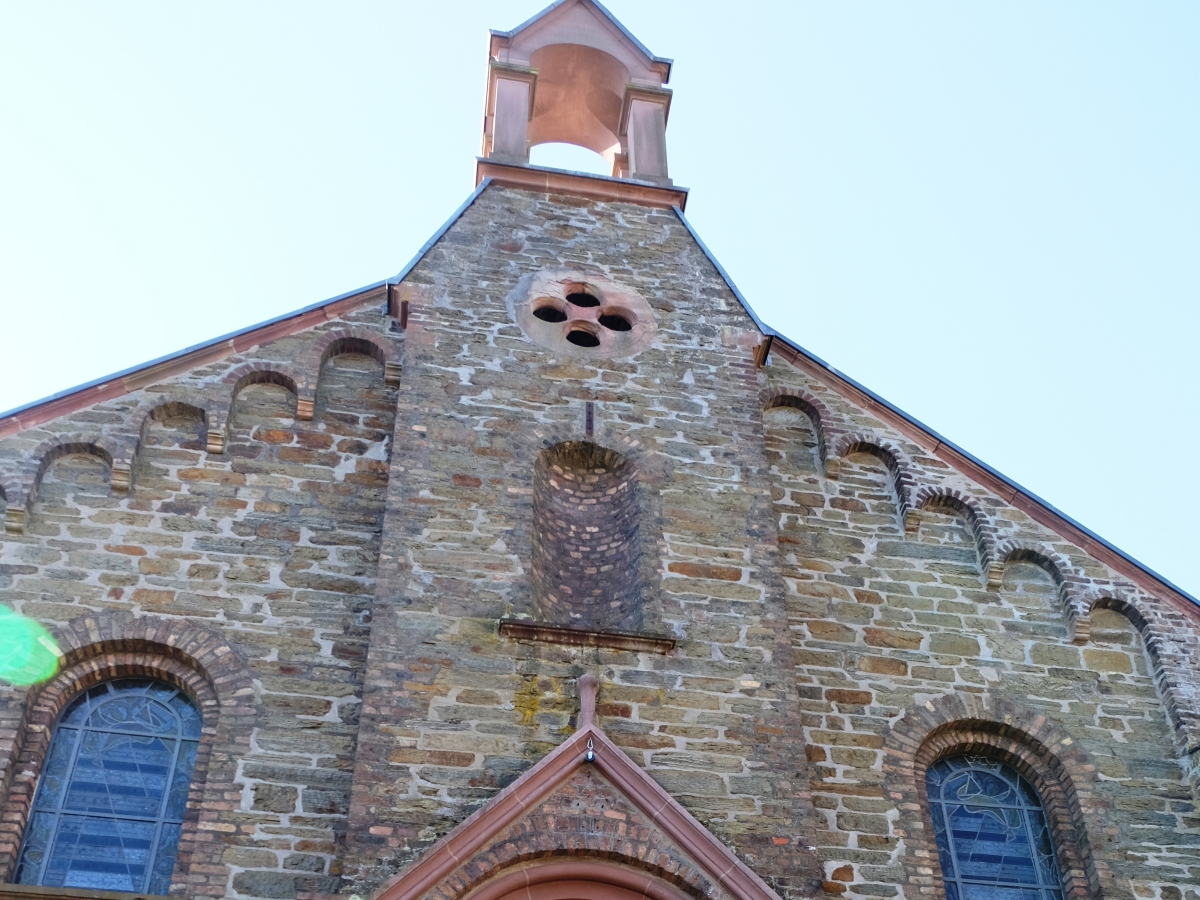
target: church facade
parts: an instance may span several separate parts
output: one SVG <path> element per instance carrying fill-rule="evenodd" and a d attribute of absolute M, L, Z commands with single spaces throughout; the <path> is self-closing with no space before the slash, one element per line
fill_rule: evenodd
<path fill-rule="evenodd" d="M 1196 899 L 1199 895 L 1200 604 L 760 321 L 685 219 L 687 192 L 668 177 L 669 69 L 593 0 L 561 0 L 514 31 L 492 33 L 484 140 L 476 191 L 397 277 L 0 417 L 0 600 L 47 630 L 60 658 L 48 679 L 0 688 L 0 868 L 6 897 L 192 897 L 417 900 L 796 900 L 820 897 L 972 900 Z M 530 144 L 573 142 L 607 157 L 611 178 L 529 166 Z"/>

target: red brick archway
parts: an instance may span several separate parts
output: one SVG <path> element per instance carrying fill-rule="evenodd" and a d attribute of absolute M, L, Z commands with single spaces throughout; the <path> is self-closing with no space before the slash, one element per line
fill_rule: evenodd
<path fill-rule="evenodd" d="M 676 888 L 647 873 L 616 864 L 592 860 L 569 860 L 525 867 L 499 875 L 469 893 L 463 900 L 648 900 L 693 900 Z"/>

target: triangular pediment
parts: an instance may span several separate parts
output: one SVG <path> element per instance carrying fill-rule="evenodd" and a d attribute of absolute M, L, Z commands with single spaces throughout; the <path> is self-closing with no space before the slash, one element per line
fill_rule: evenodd
<path fill-rule="evenodd" d="M 560 0 L 509 32 L 493 32 L 493 37 L 501 39 L 507 47 L 500 57 L 506 61 L 528 63 L 534 51 L 542 47 L 555 44 L 573 44 L 593 47 L 620 59 L 629 70 L 632 81 L 662 83 L 669 77 L 671 61 L 654 55 L 605 8 L 593 0 Z"/>
<path fill-rule="evenodd" d="M 496 900 L 550 878 L 581 883 L 599 881 L 611 886 L 605 896 L 619 896 L 623 890 L 664 900 L 688 896 L 726 900 L 780 900 L 777 894 L 727 847 L 638 766 L 590 720 L 595 687 L 582 681 L 583 727 L 445 837 L 406 870 L 389 881 L 376 896 L 376 900 L 448 900 L 472 895 Z M 545 865 L 549 875 L 537 875 Z"/>

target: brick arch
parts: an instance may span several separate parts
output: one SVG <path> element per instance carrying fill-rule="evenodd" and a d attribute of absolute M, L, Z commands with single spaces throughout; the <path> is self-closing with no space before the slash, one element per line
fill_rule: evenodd
<path fill-rule="evenodd" d="M 738 900 L 734 895 L 708 878 L 686 860 L 654 846 L 650 834 L 619 835 L 619 826 L 597 820 L 597 830 L 583 834 L 571 828 L 545 839 L 537 832 L 527 832 L 524 842 L 499 844 L 490 851 L 502 862 L 492 870 L 474 860 L 459 873 L 463 887 L 442 885 L 425 896 L 430 900 L 586 900 L 578 891 L 582 883 L 588 885 L 587 900 Z"/>
<path fill-rule="evenodd" d="M 656 489 L 670 479 L 674 467 L 672 461 L 658 454 L 648 451 L 644 441 L 628 433 L 607 429 L 591 438 L 584 433 L 581 416 L 579 423 L 565 422 L 539 426 L 515 436 L 512 441 L 513 454 L 522 466 L 532 466 L 540 453 L 562 443 L 574 441 L 592 441 L 621 454 L 637 468 L 640 482 L 645 485 L 653 485 Z"/>
<path fill-rule="evenodd" d="M 57 675 L 30 690 L 12 748 L 13 763 L 0 785 L 4 803 L 0 817 L 0 873 L 7 882 L 12 877 L 38 779 L 60 712 L 77 694 L 101 682 L 124 677 L 154 677 L 181 688 L 195 700 L 204 720 L 176 863 L 172 892 L 206 896 L 224 896 L 229 873 L 221 860 L 222 846 L 207 839 L 201 823 L 215 819 L 235 788 L 236 762 L 249 750 L 255 712 L 253 686 L 248 665 L 221 635 L 185 620 L 148 616 L 136 617 L 126 612 L 101 612 L 78 617 L 63 625 L 56 635 L 63 655 Z"/>
<path fill-rule="evenodd" d="M 171 416 L 188 415 L 200 421 L 203 429 L 197 436 L 202 445 L 206 442 L 210 424 L 214 417 L 209 409 L 183 400 L 173 398 L 162 400 L 145 410 L 139 430 L 138 452 L 151 424 Z"/>
<path fill-rule="evenodd" d="M 914 495 L 914 509 L 918 511 L 925 509 L 948 510 L 966 521 L 970 529 L 976 545 L 981 572 L 985 574 L 996 557 L 995 540 L 996 529 L 977 501 L 967 494 L 954 488 L 923 486 Z"/>
<path fill-rule="evenodd" d="M 206 408 L 178 399 L 164 399 L 148 409 L 144 415 L 142 428 L 143 432 L 147 424 L 153 421 L 160 421 L 168 417 L 183 415 L 190 415 L 200 420 L 207 427 L 210 417 L 210 413 Z"/>
<path fill-rule="evenodd" d="M 987 586 L 991 590 L 997 590 L 1001 587 L 1004 568 L 1011 562 L 1028 562 L 1042 569 L 1054 582 L 1062 609 L 1073 632 L 1072 641 L 1077 644 L 1087 643 L 1090 631 L 1090 608 L 1075 586 L 1081 581 L 1068 560 L 1044 545 L 1030 542 L 1007 540 L 997 548 L 996 560 L 988 570 Z"/>
<path fill-rule="evenodd" d="M 89 455 L 101 460 L 109 467 L 111 480 L 115 456 L 112 448 L 108 446 L 101 436 L 87 434 L 62 435 L 44 441 L 30 452 L 29 457 L 33 464 L 28 490 L 29 502 L 34 500 L 46 474 L 55 461 L 66 455 L 78 454 Z"/>
<path fill-rule="evenodd" d="M 297 398 L 296 420 L 307 421 L 312 419 L 313 405 L 312 400 L 303 398 L 300 386 L 296 378 L 286 372 L 280 365 L 269 362 L 251 362 L 235 367 L 226 374 L 222 381 L 231 386 L 227 407 L 224 411 L 224 419 L 219 430 L 223 433 L 227 432 L 233 408 L 238 395 L 244 388 L 257 384 L 274 384 L 284 387 Z"/>
<path fill-rule="evenodd" d="M 896 494 L 898 511 L 902 523 L 907 521 L 911 507 L 911 500 L 915 486 L 915 481 L 912 475 L 913 468 L 905 453 L 894 445 L 867 434 L 856 433 L 842 435 L 836 442 L 835 447 L 837 458 L 842 459 L 851 454 L 861 452 L 874 456 L 883 463 L 891 475 L 894 489 Z"/>
<path fill-rule="evenodd" d="M 1067 900 L 1083 900 L 1112 893 L 1112 860 L 1108 857 L 1102 840 L 1092 841 L 1090 831 L 1104 826 L 1110 803 L 1097 792 L 1096 766 L 1074 738 L 1063 727 L 1041 713 L 988 694 L 953 693 L 908 708 L 884 740 L 884 786 L 888 796 L 903 813 L 894 830 L 906 850 L 900 861 L 913 895 L 928 895 L 931 879 L 935 896 L 946 896 L 925 787 L 926 770 L 936 761 L 958 754 L 978 755 L 1002 761 L 1016 769 L 1036 790 L 1044 806 L 1056 846 Z"/>
<path fill-rule="evenodd" d="M 483 883 L 468 888 L 459 896 L 473 900 L 529 900 L 533 897 L 543 900 L 580 900 L 579 885 L 586 885 L 590 900 L 682 900 L 686 897 L 704 898 L 690 884 L 658 866 L 647 865 L 645 861 L 627 857 L 597 859 L 582 855 L 572 854 L 570 859 L 526 857 L 515 860 Z"/>
<path fill-rule="evenodd" d="M 1141 638 L 1150 661 L 1152 676 L 1172 726 L 1174 736 L 1181 751 L 1185 753 L 1196 744 L 1196 737 L 1200 732 L 1200 725 L 1195 714 L 1190 711 L 1191 705 L 1184 699 L 1186 689 L 1180 689 L 1188 682 L 1187 673 L 1194 665 L 1194 661 L 1186 661 L 1182 668 L 1169 652 L 1164 652 L 1169 637 L 1158 623 L 1144 615 L 1138 604 L 1111 590 L 1096 590 L 1083 599 L 1090 614 L 1094 609 L 1108 609 L 1117 612 L 1129 621 Z"/>
<path fill-rule="evenodd" d="M 823 402 L 808 392 L 803 390 L 779 388 L 766 393 L 763 398 L 763 413 L 778 408 L 795 408 L 806 414 L 812 423 L 817 439 L 820 461 L 827 466 L 829 461 L 829 445 L 841 431 L 836 422 L 834 415 Z"/>
<path fill-rule="evenodd" d="M 360 327 L 339 327 L 320 335 L 302 356 L 302 368 L 305 377 L 312 380 L 311 386 L 314 393 L 322 370 L 329 360 L 339 355 L 350 353 L 366 355 L 375 359 L 383 366 L 385 383 L 392 387 L 398 386 L 400 378 L 400 357 L 394 343 L 377 333 Z"/>

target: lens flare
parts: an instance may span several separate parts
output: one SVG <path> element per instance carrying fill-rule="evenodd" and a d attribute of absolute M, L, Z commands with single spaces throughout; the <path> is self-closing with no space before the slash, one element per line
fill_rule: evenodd
<path fill-rule="evenodd" d="M 57 672 L 62 654 L 51 635 L 36 621 L 16 613 L 4 606 L 0 606 L 0 681 L 19 686 L 27 686 L 49 679 Z"/>

